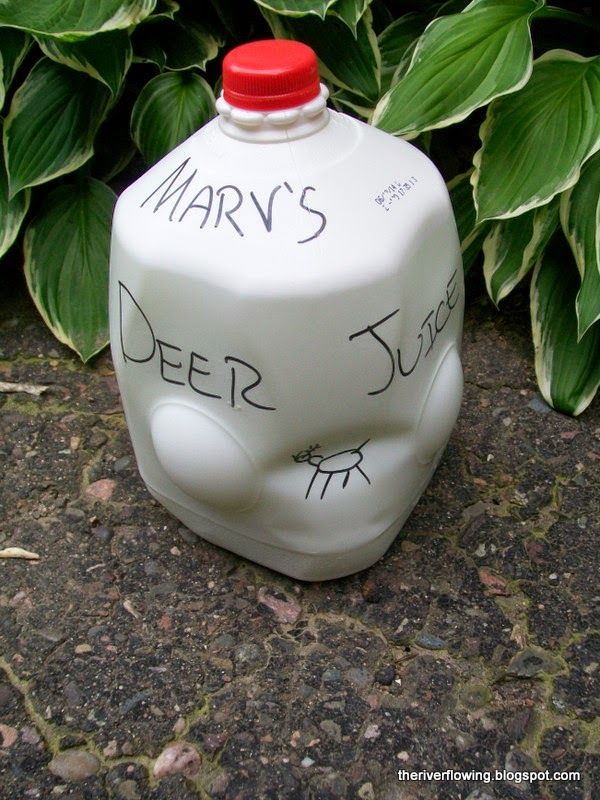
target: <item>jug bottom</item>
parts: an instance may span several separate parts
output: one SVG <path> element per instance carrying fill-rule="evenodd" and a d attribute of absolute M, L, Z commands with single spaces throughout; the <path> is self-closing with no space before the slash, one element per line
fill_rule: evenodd
<path fill-rule="evenodd" d="M 397 535 L 416 502 L 390 525 L 378 535 L 351 550 L 311 553 L 294 551 L 254 539 L 215 523 L 193 512 L 147 485 L 148 490 L 156 500 L 200 537 L 211 543 L 298 580 L 313 582 L 333 579 L 343 577 L 365 569 L 382 557 Z"/>

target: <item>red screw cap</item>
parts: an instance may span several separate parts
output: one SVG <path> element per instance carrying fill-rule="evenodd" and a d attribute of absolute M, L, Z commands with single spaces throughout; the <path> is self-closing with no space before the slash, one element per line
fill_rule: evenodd
<path fill-rule="evenodd" d="M 256 41 L 236 47 L 227 54 L 223 62 L 223 94 L 225 101 L 237 108 L 255 111 L 270 111 L 281 110 L 308 103 L 320 94 L 320 86 L 317 59 L 313 50 L 302 42 L 274 39 Z"/>

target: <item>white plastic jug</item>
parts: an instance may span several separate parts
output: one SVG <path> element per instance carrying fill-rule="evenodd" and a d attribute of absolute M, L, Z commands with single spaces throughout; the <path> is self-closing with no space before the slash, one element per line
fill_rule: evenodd
<path fill-rule="evenodd" d="M 160 161 L 121 195 L 114 215 L 110 286 L 111 343 L 115 369 L 140 472 L 151 494 L 192 530 L 209 541 L 301 580 L 324 580 L 367 568 L 385 552 L 430 480 L 456 421 L 463 391 L 460 349 L 464 294 L 459 243 L 449 197 L 442 177 L 424 154 L 410 144 L 326 107 L 327 89 L 320 85 L 314 51 L 298 42 L 269 39 L 234 48 L 224 60 L 224 91 L 217 103 L 218 116 Z"/>

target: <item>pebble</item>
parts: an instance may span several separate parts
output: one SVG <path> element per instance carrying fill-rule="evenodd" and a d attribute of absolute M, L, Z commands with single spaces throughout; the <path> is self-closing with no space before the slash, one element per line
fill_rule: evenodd
<path fill-rule="evenodd" d="M 63 693 L 69 706 L 76 707 L 80 705 L 82 701 L 82 697 L 80 689 L 77 683 L 73 680 L 66 683 L 63 689 Z"/>
<path fill-rule="evenodd" d="M 30 726 L 26 726 L 21 729 L 21 738 L 25 743 L 35 745 L 39 744 L 41 742 L 41 738 L 35 728 Z"/>
<path fill-rule="evenodd" d="M 375 800 L 375 795 L 372 783 L 369 782 L 362 785 L 358 790 L 358 795 L 361 800 Z"/>
<path fill-rule="evenodd" d="M 320 724 L 320 728 L 331 738 L 336 742 L 340 743 L 342 738 L 341 729 L 340 725 L 336 723 L 330 719 L 324 719 Z"/>
<path fill-rule="evenodd" d="M 301 766 L 304 768 L 308 768 L 313 765 L 315 761 L 309 757 L 305 757 L 301 762 Z"/>
<path fill-rule="evenodd" d="M 77 645 L 74 649 L 75 653 L 80 655 L 82 654 L 86 654 L 92 652 L 92 646 L 86 643 L 84 643 Z"/>
<path fill-rule="evenodd" d="M 443 648 L 447 645 L 444 639 L 426 631 L 422 631 L 416 639 L 416 644 L 421 647 L 432 650 L 438 650 Z"/>
<path fill-rule="evenodd" d="M 131 779 L 127 779 L 119 783 L 116 788 L 117 794 L 118 797 L 124 800 L 140 800 L 141 796 L 139 792 L 139 788 L 137 782 Z"/>
<path fill-rule="evenodd" d="M 113 469 L 115 473 L 120 473 L 124 471 L 128 468 L 131 463 L 131 459 L 128 455 L 124 457 L 120 458 L 114 462 Z"/>
<path fill-rule="evenodd" d="M 85 494 L 98 500 L 109 501 L 116 487 L 116 481 L 108 478 L 103 478 L 92 483 L 85 489 Z"/>
<path fill-rule="evenodd" d="M 173 774 L 182 774 L 186 777 L 191 778 L 197 775 L 200 769 L 201 763 L 201 757 L 199 753 L 191 744 L 184 742 L 168 745 L 158 757 L 154 765 L 153 773 L 156 778 L 161 778 Z"/>
<path fill-rule="evenodd" d="M 378 684 L 387 686 L 391 685 L 394 680 L 396 674 L 395 669 L 393 665 L 387 665 L 376 671 L 375 675 L 375 679 Z"/>
<path fill-rule="evenodd" d="M 118 749 L 117 741 L 113 739 L 109 741 L 103 749 L 103 755 L 107 758 L 113 758 L 117 755 Z"/>
<path fill-rule="evenodd" d="M 296 622 L 300 615 L 302 610 L 300 605 L 296 601 L 277 596 L 265 587 L 260 587 L 257 596 L 258 604 L 263 605 L 270 609 L 273 613 L 278 622 L 288 624 L 292 624 Z"/>
<path fill-rule="evenodd" d="M 374 724 L 369 724 L 366 729 L 362 737 L 369 740 L 377 739 L 381 734 L 381 732 L 378 725 Z"/>
<path fill-rule="evenodd" d="M 247 642 L 239 645 L 235 648 L 233 655 L 235 662 L 238 666 L 250 666 L 255 665 L 261 662 L 264 654 L 262 648 L 254 642 Z"/>
<path fill-rule="evenodd" d="M 324 683 L 336 683 L 340 682 L 341 678 L 341 673 L 339 669 L 335 668 L 329 668 L 324 670 L 322 674 L 322 679 Z"/>
<path fill-rule="evenodd" d="M 113 531 L 108 528 L 104 526 L 100 525 L 93 528 L 93 533 L 102 543 L 106 543 L 110 542 L 113 537 Z"/>
<path fill-rule="evenodd" d="M 511 660 L 506 671 L 508 675 L 525 678 L 534 677 L 543 672 L 552 674 L 558 671 L 561 666 L 560 661 L 555 657 L 538 648 L 533 648 L 529 647 L 515 655 Z"/>
<path fill-rule="evenodd" d="M 533 398 L 528 402 L 528 408 L 540 413 L 546 414 L 552 410 L 550 406 L 548 405 L 540 394 L 535 394 Z"/>
<path fill-rule="evenodd" d="M 346 678 L 355 688 L 363 689 L 370 685 L 372 681 L 371 675 L 367 670 L 360 668 L 351 668 L 344 673 Z"/>
<path fill-rule="evenodd" d="M 77 522 L 81 521 L 85 519 L 85 512 L 80 509 L 70 506 L 65 509 L 65 515 L 67 519 L 72 522 Z"/>
<path fill-rule="evenodd" d="M 69 750 L 69 751 L 57 754 L 49 763 L 48 767 L 51 773 L 67 782 L 83 780 L 97 773 L 100 768 L 100 763 L 97 757 L 88 751 L 82 750 Z"/>
<path fill-rule="evenodd" d="M 17 730 L 13 727 L 4 724 L 0 724 L 0 748 L 8 748 L 13 745 L 17 738 Z"/>

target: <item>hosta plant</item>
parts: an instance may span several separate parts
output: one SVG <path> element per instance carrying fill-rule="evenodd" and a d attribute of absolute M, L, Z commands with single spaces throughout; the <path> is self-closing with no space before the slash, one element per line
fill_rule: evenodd
<path fill-rule="evenodd" d="M 4 101 L 4 163 L 0 175 L 0 253 L 22 235 L 27 282 L 35 303 L 54 333 L 87 360 L 106 345 L 106 283 L 110 217 L 119 183 L 137 169 L 155 161 L 213 115 L 221 52 L 239 42 L 272 35 L 303 40 L 316 50 L 335 106 L 427 150 L 446 176 L 455 209 L 467 274 L 481 269 L 490 298 L 497 306 L 518 285 L 529 279 L 535 370 L 542 395 L 552 406 L 571 415 L 583 412 L 600 385 L 600 58 L 597 47 L 600 28 L 589 8 L 573 9 L 547 5 L 543 0 L 405 0 L 216 0 L 202 5 L 191 0 L 69 0 L 6 0 L 0 7 L 0 88 Z"/>

